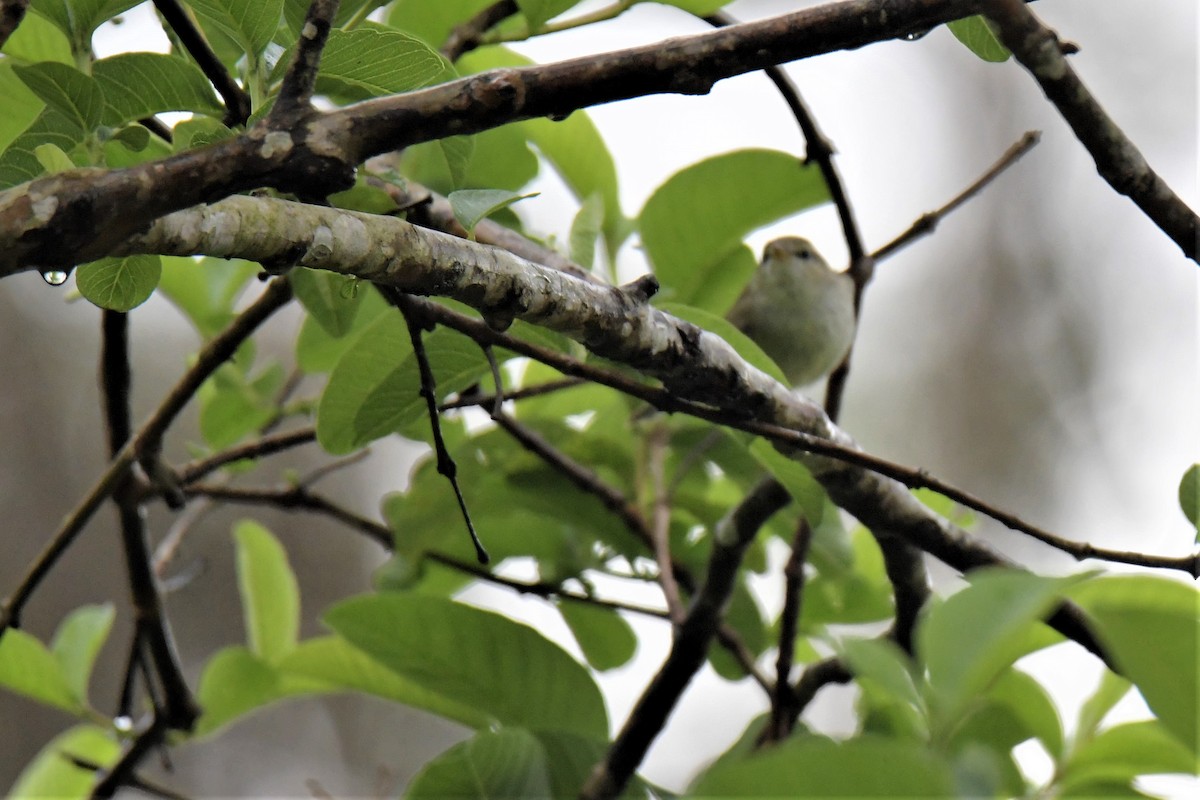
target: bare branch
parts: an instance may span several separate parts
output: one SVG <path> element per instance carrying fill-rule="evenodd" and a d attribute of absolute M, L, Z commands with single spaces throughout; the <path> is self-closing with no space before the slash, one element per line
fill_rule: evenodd
<path fill-rule="evenodd" d="M 1092 95 L 1069 64 L 1057 35 L 1042 24 L 1021 0 L 985 0 L 984 11 L 999 28 L 1000 39 L 1030 73 L 1091 155 L 1101 176 L 1119 193 L 1128 197 L 1193 260 L 1200 263 L 1200 219 L 1149 165 L 1142 154 Z"/>
<path fill-rule="evenodd" d="M 223 123 L 228 127 L 236 127 L 245 124 L 252 111 L 250 97 L 233 79 L 193 21 L 178 0 L 154 0 L 154 5 L 209 81 L 216 89 L 225 103 L 226 111 Z"/>
<path fill-rule="evenodd" d="M 271 110 L 267 124 L 271 128 L 287 128 L 310 111 L 310 105 L 320 61 L 340 0 L 312 0 L 300 31 L 293 59 L 286 73 L 275 104 Z"/>

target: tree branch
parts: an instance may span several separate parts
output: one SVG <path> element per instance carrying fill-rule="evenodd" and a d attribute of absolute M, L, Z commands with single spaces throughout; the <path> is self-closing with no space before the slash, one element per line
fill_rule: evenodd
<path fill-rule="evenodd" d="M 216 89 L 225 103 L 226 112 L 222 122 L 231 128 L 245 124 L 252 111 L 250 97 L 233 79 L 193 21 L 178 0 L 154 0 L 154 5 L 209 81 Z"/>
<path fill-rule="evenodd" d="M 17 28 L 23 19 L 29 4 L 29 0 L 0 0 L 0 47 L 2 47 L 11 35 Z"/>
<path fill-rule="evenodd" d="M 69 170 L 0 193 L 0 276 L 27 269 L 71 266 L 107 255 L 125 239 L 161 215 L 264 185 L 311 198 L 352 186 L 355 166 L 369 157 L 445 136 L 474 133 L 523 119 L 563 116 L 589 106 L 658 93 L 705 93 L 719 80 L 776 64 L 892 39 L 976 12 L 983 0 L 843 0 L 776 17 L 639 47 L 545 65 L 493 70 L 406 94 L 370 100 L 326 113 L 311 112 L 302 123 L 282 129 L 260 124 L 241 135 L 198 149 L 120 170 Z"/>
<path fill-rule="evenodd" d="M 1046 96 L 1054 105 L 1092 157 L 1099 173 L 1118 193 L 1128 197 L 1193 260 L 1200 263 L 1200 219 L 1149 165 L 1142 154 L 1092 95 L 1068 63 L 1056 34 L 1042 24 L 1021 0 L 985 0 L 984 12 L 998 26 L 1000 39 L 1038 82 Z"/>

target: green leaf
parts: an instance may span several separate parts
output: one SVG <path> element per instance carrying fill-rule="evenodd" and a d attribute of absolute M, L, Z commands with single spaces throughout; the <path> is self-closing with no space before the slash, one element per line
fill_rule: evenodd
<path fill-rule="evenodd" d="M 456 702 L 470 705 L 490 714 L 503 725 L 525 726 L 533 730 L 565 730 L 596 738 L 607 737 L 608 723 L 602 696 L 587 671 L 562 650 L 533 629 L 502 616 L 441 598 L 399 594 L 356 597 L 338 604 L 325 615 L 325 622 L 344 638 L 396 672 Z"/>
<path fill-rule="evenodd" d="M 121 747 L 108 730 L 92 725 L 78 725 L 56 736 L 25 767 L 7 795 L 12 798 L 54 798 L 58 800 L 83 800 L 91 797 L 96 778 L 93 772 L 76 766 L 64 756 L 69 755 L 94 763 L 102 768 L 113 766 L 121 754 Z"/>
<path fill-rule="evenodd" d="M 1108 670 L 1101 672 L 1101 680 L 1095 692 L 1087 698 L 1080 708 L 1075 728 L 1075 740 L 1085 741 L 1091 738 L 1099 729 L 1104 718 L 1129 691 L 1133 686 L 1128 680 Z"/>
<path fill-rule="evenodd" d="M 52 144 L 43 144 L 34 148 L 34 154 L 46 174 L 54 174 L 75 168 L 75 164 L 71 160 L 69 156 L 56 145 Z"/>
<path fill-rule="evenodd" d="M 1040 741 L 1052 758 L 1060 758 L 1064 751 L 1064 734 L 1057 708 L 1048 692 L 1034 678 L 1019 670 L 1013 669 L 1002 674 L 987 694 L 987 699 L 994 704 L 1001 706 L 1016 720 L 1020 733 L 1014 744 L 1021 742 L 1032 736 Z"/>
<path fill-rule="evenodd" d="M 448 197 L 456 218 L 467 231 L 471 239 L 474 240 L 474 228 L 483 219 L 522 200 L 537 196 L 537 192 L 524 194 L 501 190 L 489 189 L 463 190 L 452 192 Z"/>
<path fill-rule="evenodd" d="M 606 246 L 611 259 L 632 230 L 631 222 L 625 217 L 620 204 L 618 177 L 614 161 L 598 129 L 588 114 L 581 110 L 560 121 L 541 118 L 524 121 L 515 125 L 553 166 L 576 198 L 582 203 L 596 193 L 601 197 L 604 209 L 603 224 Z M 473 51 L 464 56 L 460 63 L 465 72 L 476 72 L 498 67 L 520 67 L 535 63 L 526 57 L 500 46 Z"/>
<path fill-rule="evenodd" d="M 52 22 L 70 38 L 81 45 L 78 49 L 82 51 L 90 45 L 91 34 L 100 24 L 137 5 L 144 0 L 33 0 L 30 5 L 31 9 Z"/>
<path fill-rule="evenodd" d="M 653 0 L 659 4 L 673 6 L 689 12 L 699 17 L 704 17 L 729 4 L 733 0 Z"/>
<path fill-rule="evenodd" d="M 753 258 L 740 257 L 737 271 L 727 261 L 741 247 L 745 236 L 758 228 L 829 200 L 828 190 L 816 164 L 806 165 L 789 153 L 765 150 L 742 150 L 712 157 L 679 171 L 656 190 L 643 207 L 639 219 L 642 242 L 669 299 L 723 313 L 733 301 L 753 268 Z"/>
<path fill-rule="evenodd" d="M 255 57 L 264 50 L 278 29 L 282 20 L 283 0 L 260 0 L 256 3 L 243 0 L 187 0 L 204 26 L 212 25 L 235 41 L 248 55 Z"/>
<path fill-rule="evenodd" d="M 126 122 L 169 111 L 185 111 L 218 116 L 224 112 L 204 74 L 191 62 L 179 57 L 156 53 L 136 52 L 117 55 L 94 62 L 92 75 L 103 91 L 104 102 L 103 121 L 105 125 L 116 127 Z"/>
<path fill-rule="evenodd" d="M 418 182 L 444 192 L 466 185 L 469 169 L 473 159 L 476 137 L 470 136 L 451 136 L 431 142 L 421 143 L 406 149 L 402 159 L 404 174 Z"/>
<path fill-rule="evenodd" d="M 46 106 L 13 72 L 12 64 L 4 59 L 0 59 L 0 96 L 5 98 L 5 113 L 0 116 L 0 153 L 4 150 L 26 130 L 40 115 Z"/>
<path fill-rule="evenodd" d="M 404 92 L 428 85 L 447 72 L 448 64 L 442 57 L 416 36 L 377 26 L 365 25 L 351 30 L 331 30 L 327 46 L 322 54 L 317 83 L 317 91 L 349 102 Z"/>
<path fill-rule="evenodd" d="M 1186 517 L 1197 529 L 1197 541 L 1200 542 L 1200 464 L 1193 464 L 1185 472 L 1181 479 L 1178 492 L 1180 507 Z"/>
<path fill-rule="evenodd" d="M 393 3 L 387 19 L 389 25 L 409 32 L 419 37 L 432 47 L 437 48 L 443 44 L 453 28 L 493 2 L 493 0 L 440 0 L 434 3 L 427 0 L 398 0 Z"/>
<path fill-rule="evenodd" d="M 74 715 L 82 714 L 84 709 L 59 661 L 39 640 L 22 630 L 9 628 L 0 641 L 0 685 L 39 702 L 65 711 Z"/>
<path fill-rule="evenodd" d="M 359 337 L 380 315 L 395 312 L 370 284 L 365 282 L 350 291 L 358 296 L 358 309 L 348 331 L 339 338 L 334 338 L 323 328 L 311 314 L 306 317 L 297 340 L 296 356 L 298 367 L 309 373 L 326 373 L 332 370 L 343 355 L 353 348 Z"/>
<path fill-rule="evenodd" d="M 202 388 L 199 427 L 205 442 L 214 450 L 222 449 L 240 441 L 272 420 L 278 413 L 275 397 L 284 380 L 282 365 L 275 363 L 251 380 L 245 368 L 236 363 L 224 364 Z"/>
<path fill-rule="evenodd" d="M 74 127 L 82 132 L 90 131 L 99 124 L 104 106 L 104 96 L 99 84 L 92 78 L 72 67 L 54 62 L 45 62 L 29 66 L 14 66 L 13 70 L 20 80 L 49 107 L 55 109 L 69 119 Z"/>
<path fill-rule="evenodd" d="M 65 681 L 79 704 L 85 707 L 88 703 L 88 688 L 93 667 L 99 652 L 110 632 L 115 615 L 115 610 L 111 602 L 103 605 L 90 605 L 77 608 L 68 615 L 58 627 L 50 649 L 58 663 Z"/>
<path fill-rule="evenodd" d="M 359 279 L 321 270 L 298 268 L 291 272 L 290 277 L 293 289 L 297 298 L 309 313 L 331 337 L 340 338 L 350 331 L 360 305 L 360 294 L 352 289 Z"/>
<path fill-rule="evenodd" d="M 304 640 L 278 663 L 279 674 L 300 678 L 323 685 L 322 692 L 345 691 L 357 691 L 431 712 L 474 728 L 486 727 L 490 720 L 488 715 L 473 707 L 457 703 L 423 687 L 389 669 L 336 635 Z"/>
<path fill-rule="evenodd" d="M 288 695 L 278 672 L 244 647 L 230 647 L 217 652 L 206 664 L 199 683 L 197 699 L 204 712 L 197 723 L 194 735 L 198 737 L 206 736 L 249 712 Z"/>
<path fill-rule="evenodd" d="M 267 529 L 252 521 L 242 520 L 234 527 L 233 534 L 237 550 L 237 571 L 248 644 L 251 652 L 268 664 L 276 664 L 297 646 L 300 620 L 300 597 L 296 578 L 289 564 L 286 552 L 278 541 Z"/>
<path fill-rule="evenodd" d="M 578 4 L 581 0 L 517 0 L 517 5 L 527 20 L 531 31 L 536 32 L 548 21 Z"/>
<path fill-rule="evenodd" d="M 976 15 L 947 23 L 947 26 L 956 38 L 982 60 L 997 63 L 1007 61 L 1011 53 L 999 40 L 990 22 L 980 15 Z"/>
<path fill-rule="evenodd" d="M 414 777 L 405 794 L 407 800 L 420 800 L 424 798 L 455 798 L 459 800 L 491 800 L 495 798 L 535 798 L 550 797 L 549 766 L 546 753 L 538 739 L 528 731 L 517 728 L 480 731 L 470 739 L 455 746 L 431 761 Z"/>
<path fill-rule="evenodd" d="M 121 257 L 110 257 L 80 266 L 76 273 L 76 281 L 81 294 L 95 305 L 111 310 L 126 312 L 140 305 L 148 299 L 157 286 L 162 273 L 161 257 L 154 255 L 133 255 Z"/>
<path fill-rule="evenodd" d="M 827 512 L 822 524 L 815 529 L 809 561 L 818 566 L 818 574 L 806 582 L 801 621 L 804 630 L 819 629 L 820 625 L 831 623 L 850 624 L 876 621 L 894 616 L 891 586 L 887 578 L 881 552 L 873 536 L 864 527 L 858 527 L 848 536 L 826 526 L 837 522 L 837 513 Z M 844 551 L 848 539 L 849 553 Z"/>
<path fill-rule="evenodd" d="M 589 270 L 593 267 L 597 240 L 602 230 L 604 211 L 602 198 L 597 192 L 586 197 L 572 222 L 569 235 L 569 256 L 572 261 Z"/>
<path fill-rule="evenodd" d="M 382 316 L 365 330 L 354 347 L 345 353 L 331 374 L 317 411 L 317 439 L 329 453 L 345 454 L 389 433 L 402 432 L 423 436 L 428 429 L 426 401 L 419 395 L 421 382 L 407 327 L 399 313 Z M 486 359 L 476 344 L 454 332 L 440 329 L 423 337 L 426 353 L 435 376 L 439 396 L 464 389 L 488 371 Z"/>
<path fill-rule="evenodd" d="M 1193 753 L 1200 752 L 1200 719 L 1194 711 L 1200 706 L 1200 687 L 1196 681 L 1180 677 L 1197 675 L 1200 646 L 1200 621 L 1197 616 L 1198 594 L 1194 588 L 1176 581 L 1147 575 L 1098 577 L 1073 589 L 1070 596 L 1096 621 L 1096 635 L 1111 652 L 1122 673 L 1136 685 L 1150 708 L 1166 728 Z"/>
<path fill-rule="evenodd" d="M 691 794 L 702 797 L 812 797 L 817 798 L 954 797 L 951 770 L 924 746 L 916 743 L 865 736 L 839 743 L 821 737 L 802 735 L 745 758 L 723 762 L 700 778 Z"/>
<path fill-rule="evenodd" d="M 1195 773 L 1196 757 L 1157 721 L 1148 720 L 1119 725 L 1104 731 L 1075 752 L 1063 767 L 1060 781 L 1064 788 L 1075 788 L 1092 783 L 1124 782 L 1141 775 L 1178 773 L 1183 774 Z M 1194 715 L 1194 708 L 1188 711 Z"/>
<path fill-rule="evenodd" d="M 36 12 L 25 16 L 21 23 L 0 49 L 3 54 L 18 64 L 30 64 L 48 61 L 53 61 L 74 67 L 75 62 L 69 41 L 64 33 L 54 24 Z"/>
<path fill-rule="evenodd" d="M 228 260 L 212 258 L 197 259 L 165 256 L 161 257 L 162 271 L 159 288 L 191 321 L 205 339 L 214 336 L 233 318 L 235 301 L 251 278 L 262 269 L 256 263 L 234 259 Z"/>
<path fill-rule="evenodd" d="M 916 635 L 917 650 L 928 669 L 930 683 L 938 698 L 942 724 L 952 726 L 967 705 L 1018 658 L 1028 652 L 1029 631 L 1049 612 L 1066 588 L 1079 581 L 1082 577 L 1049 578 L 1014 570 L 990 569 L 972 573 L 970 585 L 933 608 L 918 624 Z"/>
<path fill-rule="evenodd" d="M 625 665 L 634 655 L 637 649 L 637 638 L 628 622 L 617 612 L 574 601 L 561 601 L 556 605 L 575 638 L 589 664 L 598 671 L 606 671 Z"/>
<path fill-rule="evenodd" d="M 840 641 L 836 648 L 846 661 L 857 682 L 869 681 L 894 698 L 924 714 L 924 701 L 918 688 L 913 666 L 908 656 L 891 640 L 847 638 Z"/>

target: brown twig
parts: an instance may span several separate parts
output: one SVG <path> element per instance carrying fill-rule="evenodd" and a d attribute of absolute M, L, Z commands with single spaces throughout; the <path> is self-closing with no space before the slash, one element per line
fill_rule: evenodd
<path fill-rule="evenodd" d="M 309 426 L 296 430 L 267 435 L 226 449 L 201 459 L 194 460 L 175 469 L 180 483 L 192 483 L 229 464 L 243 460 L 260 458 L 316 441 L 315 427 Z"/>
<path fill-rule="evenodd" d="M 311 110 L 311 102 L 322 52 L 326 44 L 340 0 L 312 0 L 301 28 L 292 61 L 289 65 L 267 123 L 270 128 L 286 130 Z"/>
<path fill-rule="evenodd" d="M 778 507 L 777 498 L 750 493 L 721 525 L 721 529 L 713 536 L 713 547 L 704 584 L 696 594 L 682 623 L 679 627 L 666 660 L 641 696 L 602 760 L 593 770 L 580 793 L 582 800 L 600 800 L 619 796 L 692 678 L 702 665 L 718 628 L 727 602 L 736 584 L 739 569 L 746 549 L 766 520 Z"/>
<path fill-rule="evenodd" d="M 477 406 L 486 409 L 493 407 L 498 399 L 500 402 L 515 401 L 545 395 L 580 386 L 586 385 L 586 381 L 576 378 L 564 378 L 518 389 L 507 391 L 499 395 L 466 395 L 443 403 L 438 406 L 440 411 L 445 411 L 460 408 Z"/>
<path fill-rule="evenodd" d="M 1039 143 L 1041 135 L 1040 131 L 1028 131 L 1015 143 L 986 171 L 969 186 L 941 207 L 933 211 L 923 214 L 905 231 L 891 241 L 875 251 L 872 255 L 877 262 L 885 260 L 920 237 L 932 233 L 942 219 L 979 193 L 991 182 Z"/>
<path fill-rule="evenodd" d="M 784 568 L 784 603 L 779 622 L 778 654 L 776 665 L 776 679 L 772 695 L 771 718 L 766 730 L 768 741 L 781 741 L 790 734 L 795 722 L 795 696 L 790 681 L 799 621 L 801 615 L 805 577 L 805 568 L 812 539 L 812 530 L 806 518 L 801 514 L 798 522 L 792 544 L 791 552 Z"/>
<path fill-rule="evenodd" d="M 108 499 L 123 480 L 134 462 L 159 449 L 162 435 L 201 385 L 219 366 L 230 358 L 241 344 L 273 313 L 291 300 L 291 288 L 285 279 L 275 279 L 262 295 L 201 350 L 193 364 L 150 417 L 116 455 L 82 500 L 70 513 L 28 570 L 18 586 L 0 608 L 0 637 L 8 627 L 18 625 L 21 610 L 33 592 L 104 501 Z"/>
<path fill-rule="evenodd" d="M 178 0 L 154 0 L 154 5 L 201 70 L 223 99 L 227 110 L 222 123 L 231 128 L 246 124 L 252 111 L 250 97 L 233 79 L 193 21 Z"/>
<path fill-rule="evenodd" d="M 469 19 L 453 29 L 440 49 L 441 54 L 452 63 L 457 61 L 462 55 L 479 46 L 482 35 L 488 30 L 505 19 L 520 12 L 515 0 L 500 0 L 485 7 Z"/>
<path fill-rule="evenodd" d="M 679 587 L 674 578 L 673 560 L 670 547 L 671 506 L 665 476 L 665 460 L 669 445 L 669 433 L 665 424 L 655 424 L 646 438 L 647 456 L 647 467 L 650 483 L 652 515 L 649 528 L 654 558 L 659 570 L 659 578 L 671 618 L 677 625 L 683 622 L 686 612 Z"/>
<path fill-rule="evenodd" d="M 1200 219 L 1149 165 L 1143 155 L 1098 102 L 1071 67 L 1055 32 L 1043 25 L 1021 0 L 984 0 L 983 10 L 998 27 L 999 38 L 1037 81 L 1048 98 L 1092 157 L 1099 173 L 1115 191 L 1130 198 L 1159 228 L 1179 246 L 1187 257 L 1200 263 Z"/>

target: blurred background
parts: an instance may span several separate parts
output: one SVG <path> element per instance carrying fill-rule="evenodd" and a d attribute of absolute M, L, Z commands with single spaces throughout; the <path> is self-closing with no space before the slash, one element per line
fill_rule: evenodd
<path fill-rule="evenodd" d="M 969 184 L 1027 129 L 1043 131 L 1039 146 L 935 232 L 881 265 L 866 301 L 841 423 L 866 450 L 930 472 L 1054 532 L 1107 547 L 1182 555 L 1195 536 L 1179 510 L 1175 492 L 1184 469 L 1200 457 L 1197 303 L 1200 271 L 1127 200 L 1114 194 L 1030 77 L 1017 64 L 984 64 L 941 27 L 918 41 L 888 43 L 800 62 L 788 68 L 830 140 L 869 248 L 877 248 Z M 0 376 L 0 591 L 6 593 L 104 466 L 104 438 L 96 385 L 100 312 L 28 272 L 0 283 Z M 174 773 L 161 779 L 191 796 L 387 796 L 466 731 L 433 717 L 359 696 L 295 702 L 254 716 L 214 739 L 173 752 Z M 1034 11 L 1080 50 L 1071 63 L 1161 176 L 1197 209 L 1197 5 L 1191 0 L 1040 0 Z M 234 520 L 253 515 L 283 539 L 300 580 L 307 636 L 321 632 L 318 616 L 333 600 L 365 590 L 384 554 L 354 534 L 321 519 L 230 507 L 209 516 L 190 534 L 181 563 L 203 564 L 203 574 L 167 599 L 189 681 L 214 649 L 243 640 L 229 532 Z M 625 212 L 633 217 L 652 190 L 675 170 L 715 153 L 754 146 L 801 152 L 802 142 L 787 109 L 763 75 L 722 81 L 708 97 L 651 97 L 590 110 L 618 164 Z M 129 624 L 119 543 L 112 515 L 100 514 L 35 597 L 23 619 L 28 630 L 46 638 L 69 609 L 115 599 L 119 622 L 98 666 L 92 701 L 104 709 L 116 702 Z M 756 686 L 725 682 L 705 668 L 645 762 L 644 775 L 673 789 L 684 788 L 697 764 L 721 752 L 766 705 Z M 131 318 L 135 365 L 135 417 L 143 419 L 181 370 L 198 337 L 169 304 L 155 297 Z M 614 49 L 707 29 L 674 9 L 647 3 L 610 22 L 516 47 L 541 62 Z M 8 786 L 31 757 L 72 720 L 8 694 L 0 694 L 0 786 Z M 400 441 L 374 445 L 372 466 L 334 474 L 320 487 L 373 516 L 379 495 L 403 484 L 415 451 Z M 625 668 L 599 676 L 617 727 L 668 648 L 669 631 L 663 624 L 632 620 L 642 639 L 637 658 Z M 1065 645 L 1027 664 L 1056 691 L 1067 723 L 1100 674 L 1092 661 Z M 827 207 L 754 234 L 755 247 L 784 232 L 809 236 L 835 265 L 847 260 L 835 214 Z M 518 206 L 531 228 L 564 237 L 576 206 L 552 175 L 539 180 L 541 195 Z M 146 4 L 97 36 L 99 53 L 167 47 Z M 575 646 L 557 614 L 498 590 L 478 589 L 464 597 L 529 621 L 573 651 Z M 1070 560 L 985 521 L 979 534 L 1031 567 L 1051 573 L 1075 568 Z M 848 732 L 848 690 L 822 693 L 808 715 L 831 732 Z M 740 0 L 726 9 L 741 20 L 773 15 L 816 3 Z M 299 327 L 298 313 L 274 319 L 268 330 L 284 356 Z M 194 411 L 167 440 L 167 457 L 182 460 L 195 431 Z M 631 276 L 646 269 L 635 239 L 620 255 L 622 273 Z M 301 469 L 324 459 L 312 446 L 274 462 Z M 1174 780 L 1145 788 L 1185 797 L 1186 782 Z M 154 508 L 151 530 L 165 532 L 172 518 Z"/>

